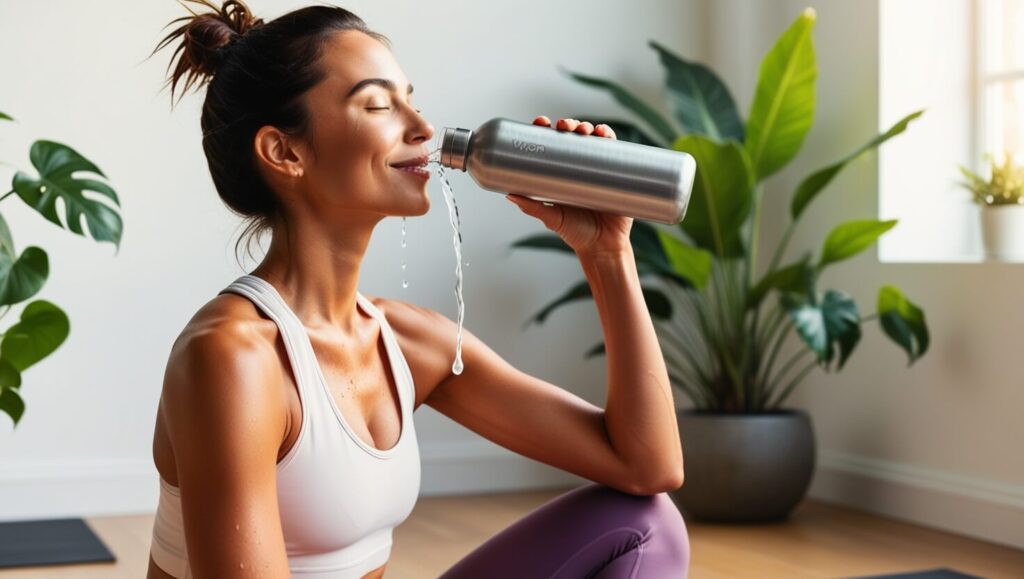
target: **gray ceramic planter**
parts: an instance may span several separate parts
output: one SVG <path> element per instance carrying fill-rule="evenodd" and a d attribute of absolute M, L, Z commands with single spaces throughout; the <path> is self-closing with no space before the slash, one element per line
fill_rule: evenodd
<path fill-rule="evenodd" d="M 761 414 L 721 414 L 699 413 L 688 408 L 676 411 L 683 448 L 685 478 L 682 487 L 669 493 L 684 514 L 702 520 L 728 522 L 761 522 L 785 519 L 804 496 L 809 486 L 815 466 L 815 440 L 809 415 L 804 410 L 785 410 Z"/>

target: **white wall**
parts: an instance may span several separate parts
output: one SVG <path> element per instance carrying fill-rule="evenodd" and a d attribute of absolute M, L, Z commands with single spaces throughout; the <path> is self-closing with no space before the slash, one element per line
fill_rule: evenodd
<path fill-rule="evenodd" d="M 1010 264 L 881 264 L 873 249 L 825 272 L 821 287 L 850 291 L 865 314 L 874 312 L 878 287 L 891 282 L 925 310 L 932 335 L 931 351 L 910 369 L 905 355 L 883 335 L 876 323 L 868 324 L 862 342 L 842 372 L 830 376 L 817 369 L 796 390 L 788 405 L 810 410 L 819 445 L 819 462 L 810 495 L 937 527 L 1024 548 L 1024 459 L 1019 446 L 1024 437 L 1024 378 L 1020 344 L 1024 333 L 1024 311 L 1020 299 L 1024 268 Z M 755 3 L 732 0 L 711 5 L 707 51 L 712 66 L 721 72 L 746 116 L 760 59 L 793 19 L 809 4 L 817 10 L 815 38 L 819 69 L 816 120 L 800 154 L 788 168 L 766 183 L 764 247 L 774 249 L 786 222 L 792 192 L 803 177 L 853 151 L 879 131 L 878 88 L 878 3 L 864 0 L 775 0 Z M 793 257 L 807 248 L 818 251 L 827 233 L 841 220 L 878 217 L 878 169 L 875 154 L 851 164 L 809 208 L 790 245 Z M 930 27 L 930 3 L 921 2 L 919 27 Z M 913 42 L 914 29 L 905 30 L 909 42 Z"/>
<path fill-rule="evenodd" d="M 121 252 L 59 229 L 9 197 L 0 207 L 20 248 L 37 243 L 50 253 L 51 277 L 38 297 L 54 301 L 69 313 L 73 330 L 60 350 L 25 374 L 22 391 L 28 409 L 17 429 L 0 419 L 0 520 L 153 511 L 158 487 L 150 446 L 164 367 L 172 341 L 194 312 L 240 273 L 232 254 L 239 223 L 216 197 L 200 145 L 199 114 L 203 93 L 187 96 L 173 113 L 168 92 L 159 92 L 172 48 L 144 60 L 166 31 L 161 28 L 186 10 L 172 0 L 115 0 L 104 2 L 0 0 L 0 109 L 19 121 L 0 125 L 0 159 L 31 171 L 27 151 L 34 138 L 64 141 L 100 165 L 121 196 L 125 229 Z M 661 70 L 647 39 L 654 38 L 685 55 L 699 56 L 700 30 L 693 2 L 645 1 L 642 12 L 632 3 L 583 1 L 494 3 L 442 1 L 433 3 L 361 0 L 341 3 L 392 39 L 397 58 L 415 86 L 417 102 L 440 134 L 442 126 L 474 127 L 496 115 L 529 121 L 538 113 L 553 117 L 620 112 L 608 97 L 559 75 L 556 65 L 620 80 L 654 102 L 660 102 Z M 513 240 L 544 227 L 495 194 L 478 189 L 466 174 L 452 175 L 464 231 L 466 326 L 517 366 L 603 406 L 606 376 L 603 359 L 584 361 L 582 355 L 601 335 L 593 302 L 560 309 L 545 325 L 520 331 L 523 321 L 583 274 L 569 257 L 507 248 Z M 447 213 L 438 182 L 432 181 L 432 211 L 408 222 L 408 290 L 401 289 L 400 219 L 382 221 L 366 255 L 361 291 L 411 301 L 455 317 L 454 259 Z M 423 493 L 534 487 L 578 480 L 502 450 L 424 406 L 415 417 L 424 461 Z M 254 11 L 266 20 L 305 4 L 301 2 L 251 0 Z M 7 328 L 20 312 L 20 305 L 0 326 Z"/>

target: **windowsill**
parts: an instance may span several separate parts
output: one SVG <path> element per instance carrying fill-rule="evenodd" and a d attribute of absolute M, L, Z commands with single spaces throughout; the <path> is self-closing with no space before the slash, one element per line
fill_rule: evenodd
<path fill-rule="evenodd" d="M 962 256 L 933 257 L 925 256 L 916 257 L 912 256 L 894 257 L 880 258 L 878 262 L 884 265 L 895 264 L 911 265 L 912 264 L 930 265 L 953 264 L 983 264 L 987 263 L 1006 264 L 1024 263 L 1024 257 L 1014 258 L 1006 258 L 990 257 L 979 255 L 966 255 Z"/>

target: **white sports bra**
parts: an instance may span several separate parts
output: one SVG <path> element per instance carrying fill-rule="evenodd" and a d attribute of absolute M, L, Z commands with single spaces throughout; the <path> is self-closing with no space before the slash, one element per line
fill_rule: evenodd
<path fill-rule="evenodd" d="M 235 292 L 248 298 L 278 325 L 294 372 L 302 407 L 302 418 L 297 441 L 277 465 L 277 498 L 291 575 L 311 579 L 357 579 L 389 560 L 393 528 L 408 518 L 418 497 L 420 485 L 420 459 L 413 418 L 415 395 L 412 375 L 393 332 L 382 312 L 367 298 L 357 291 L 357 304 L 378 321 L 401 404 L 402 428 L 398 442 L 390 449 L 380 450 L 362 441 L 348 425 L 332 397 L 304 326 L 270 282 L 247 273 L 218 293 Z M 151 551 L 155 564 L 178 579 L 191 579 L 186 547 L 179 490 L 160 477 L 160 497 L 153 530 Z"/>

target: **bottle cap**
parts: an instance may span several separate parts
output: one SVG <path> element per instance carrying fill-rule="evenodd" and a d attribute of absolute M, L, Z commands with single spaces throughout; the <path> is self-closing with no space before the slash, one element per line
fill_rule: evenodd
<path fill-rule="evenodd" d="M 441 153 L 440 162 L 443 166 L 459 170 L 465 171 L 466 156 L 468 154 L 470 139 L 472 131 L 460 128 L 445 127 L 442 132 L 441 145 Z"/>

